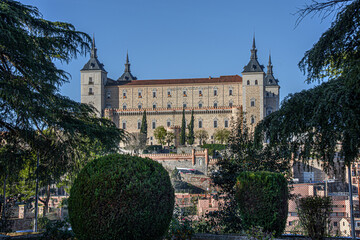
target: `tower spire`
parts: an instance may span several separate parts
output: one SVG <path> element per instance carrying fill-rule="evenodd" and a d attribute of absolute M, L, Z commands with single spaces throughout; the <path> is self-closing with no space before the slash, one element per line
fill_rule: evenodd
<path fill-rule="evenodd" d="M 130 72 L 130 66 L 128 54 L 128 50 L 127 52 L 126 60 L 125 67 L 125 72 Z"/>
<path fill-rule="evenodd" d="M 269 52 L 269 60 L 267 68 L 267 75 L 272 75 L 273 73 L 273 67 L 271 59 L 271 52 Z"/>
<path fill-rule="evenodd" d="M 97 58 L 97 50 L 95 44 L 95 37 L 93 33 L 92 45 L 91 52 L 91 58 Z"/>
<path fill-rule="evenodd" d="M 257 51 L 255 41 L 255 33 L 253 37 L 253 42 L 251 52 L 251 59 L 257 59 Z"/>

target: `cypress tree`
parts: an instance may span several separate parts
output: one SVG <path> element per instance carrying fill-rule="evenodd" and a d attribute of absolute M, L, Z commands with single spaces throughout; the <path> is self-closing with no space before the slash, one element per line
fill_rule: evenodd
<path fill-rule="evenodd" d="M 194 143 L 195 136 L 194 135 L 194 112 L 192 109 L 191 115 L 191 119 L 189 124 L 188 127 L 189 132 L 188 137 L 188 144 L 193 145 Z"/>
<path fill-rule="evenodd" d="M 183 109 L 183 115 L 181 128 L 180 137 L 180 145 L 185 145 L 186 139 L 186 129 L 185 114 L 185 109 Z"/>
<path fill-rule="evenodd" d="M 141 146 L 145 146 L 146 145 L 147 137 L 147 125 L 146 112 L 144 109 L 142 120 L 140 132 L 140 144 Z"/>

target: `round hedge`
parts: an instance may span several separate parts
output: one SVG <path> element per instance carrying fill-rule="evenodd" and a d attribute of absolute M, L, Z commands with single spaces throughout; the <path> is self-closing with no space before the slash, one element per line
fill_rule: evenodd
<path fill-rule="evenodd" d="M 174 191 L 170 181 L 169 175 L 162 165 L 150 159 L 127 155 L 113 154 L 95 160 L 86 165 L 81 171 L 75 181 L 71 189 L 68 207 L 69 211 L 69 216 L 72 228 L 77 238 L 81 240 L 90 239 L 124 239 L 128 240 L 137 239 L 161 239 L 168 228 L 172 215 L 174 207 Z"/>
<path fill-rule="evenodd" d="M 286 179 L 282 174 L 263 171 L 257 172 L 244 172 L 239 175 L 237 179 L 236 190 L 236 198 L 239 209 L 239 211 L 242 221 L 242 226 L 247 230 L 253 227 L 262 227 L 265 232 L 274 232 L 276 236 L 281 235 L 285 228 L 288 214 L 288 184 Z"/>

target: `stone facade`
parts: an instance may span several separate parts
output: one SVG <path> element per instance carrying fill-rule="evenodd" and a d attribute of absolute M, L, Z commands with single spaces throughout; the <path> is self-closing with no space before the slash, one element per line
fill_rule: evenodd
<path fill-rule="evenodd" d="M 130 63 L 127 55 L 124 74 L 116 80 L 108 78 L 104 66 L 98 61 L 94 40 L 89 62 L 84 67 L 81 71 L 81 102 L 91 104 L 98 110 L 99 116 L 104 116 L 111 119 L 117 126 L 131 133 L 139 133 L 143 111 L 146 110 L 147 116 L 149 144 L 158 144 L 153 134 L 156 127 L 161 126 L 170 129 L 175 129 L 181 126 L 183 108 L 185 112 L 187 125 L 190 121 L 191 111 L 194 110 L 195 130 L 203 129 L 207 131 L 209 136 L 207 143 L 214 143 L 214 134 L 217 129 L 230 128 L 232 120 L 238 118 L 243 110 L 246 114 L 246 118 L 250 129 L 266 116 L 279 108 L 279 87 L 278 82 L 273 75 L 270 57 L 267 73 L 263 71 L 264 67 L 258 63 L 254 39 L 249 63 L 242 73 L 243 77 L 236 75 L 204 78 L 188 79 L 137 80 L 130 72 Z"/>

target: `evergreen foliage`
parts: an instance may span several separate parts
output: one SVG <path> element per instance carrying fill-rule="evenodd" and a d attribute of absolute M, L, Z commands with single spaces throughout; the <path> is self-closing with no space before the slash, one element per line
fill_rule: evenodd
<path fill-rule="evenodd" d="M 261 227 L 266 232 L 270 233 L 275 233 L 276 236 L 280 236 L 285 229 L 288 212 L 288 186 L 286 178 L 282 174 L 263 171 L 257 172 L 243 172 L 237 177 L 236 192 L 236 198 L 240 216 L 244 228 L 248 230 L 254 227 Z"/>
<path fill-rule="evenodd" d="M 229 130 L 225 129 L 217 129 L 215 132 L 214 137 L 215 141 L 216 141 L 221 144 L 226 144 L 229 138 L 230 132 Z"/>
<path fill-rule="evenodd" d="M 180 145 L 185 145 L 186 141 L 186 126 L 185 113 L 185 109 L 183 109 L 181 130 L 180 135 Z"/>
<path fill-rule="evenodd" d="M 206 140 L 207 140 L 209 136 L 208 135 L 207 131 L 202 129 L 198 130 L 195 132 L 195 136 L 198 140 L 199 138 L 199 145 L 203 145 L 205 141 Z"/>
<path fill-rule="evenodd" d="M 194 111 L 192 110 L 191 114 L 191 118 L 190 122 L 188 126 L 188 135 L 187 140 L 188 138 L 188 143 L 189 145 L 193 145 L 194 143 L 195 138 L 194 131 Z"/>
<path fill-rule="evenodd" d="M 311 239 L 316 240 L 320 240 L 325 238 L 328 234 L 329 227 L 331 222 L 330 221 L 330 217 L 332 210 L 332 201 L 330 197 L 312 196 L 308 196 L 303 198 L 298 199 L 297 203 L 297 207 L 300 223 Z"/>
<path fill-rule="evenodd" d="M 85 166 L 80 173 L 74 183 L 71 189 L 68 208 L 71 225 L 76 236 L 79 240 L 90 239 L 161 239 L 168 228 L 173 213 L 174 205 L 174 191 L 172 187 L 168 173 L 161 165 L 153 160 L 127 155 L 112 154 L 107 156 L 96 159 Z"/>
<path fill-rule="evenodd" d="M 139 142 L 140 140 L 140 146 L 146 146 L 147 138 L 147 130 L 148 126 L 147 125 L 146 110 L 144 110 L 141 124 L 140 134 L 139 139 L 140 137 Z"/>
<path fill-rule="evenodd" d="M 227 149 L 224 153 L 222 158 L 218 159 L 217 164 L 218 171 L 213 172 L 211 178 L 215 186 L 218 187 L 219 191 L 215 197 L 219 199 L 223 199 L 224 203 L 220 207 L 220 211 L 215 211 L 208 216 L 212 218 L 213 229 L 226 233 L 241 233 L 244 229 L 243 224 L 235 198 L 235 186 L 237 177 L 243 172 L 248 171 L 267 171 L 281 173 L 287 173 L 289 170 L 289 163 L 284 156 L 287 156 L 285 151 L 274 151 L 271 148 L 265 147 L 261 144 L 257 146 L 254 142 L 253 135 L 249 133 L 246 124 L 245 119 L 241 113 L 240 117 L 237 121 L 233 121 Z"/>

